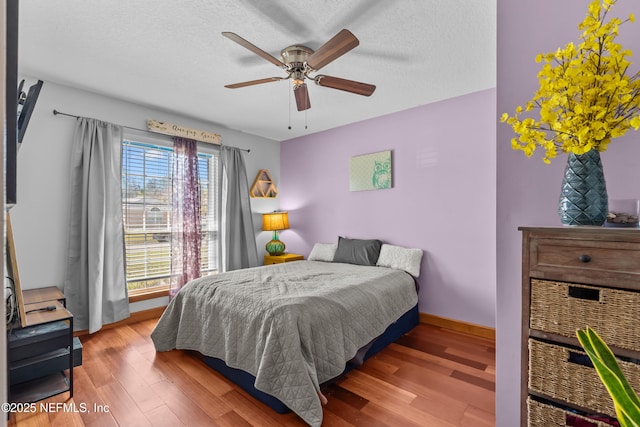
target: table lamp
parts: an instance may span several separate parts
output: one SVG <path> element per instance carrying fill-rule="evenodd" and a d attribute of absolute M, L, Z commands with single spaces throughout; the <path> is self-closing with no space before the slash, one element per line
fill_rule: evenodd
<path fill-rule="evenodd" d="M 278 256 L 283 254 L 285 250 L 285 244 L 279 240 L 278 230 L 289 229 L 288 212 L 273 212 L 263 214 L 263 225 L 262 227 L 263 231 L 273 231 L 273 236 L 271 241 L 266 244 L 266 251 L 273 256 Z"/>

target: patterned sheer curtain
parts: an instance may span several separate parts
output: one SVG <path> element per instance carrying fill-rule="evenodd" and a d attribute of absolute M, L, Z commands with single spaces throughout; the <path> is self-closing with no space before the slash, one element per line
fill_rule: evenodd
<path fill-rule="evenodd" d="M 170 299 L 189 281 L 200 276 L 201 234 L 200 203 L 200 194 L 198 182 L 198 170 L 197 141 L 185 138 L 174 137 L 173 175 L 172 186 L 172 213 L 171 264 Z"/>

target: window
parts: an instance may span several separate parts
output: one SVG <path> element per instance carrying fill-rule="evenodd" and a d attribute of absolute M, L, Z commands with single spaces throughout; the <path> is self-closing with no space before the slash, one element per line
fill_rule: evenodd
<path fill-rule="evenodd" d="M 171 188 L 173 152 L 171 147 L 158 144 L 123 140 L 122 179 L 122 192 L 126 263 L 126 277 L 129 291 L 155 291 L 168 286 L 170 273 L 171 219 Z M 201 270 L 203 275 L 217 271 L 217 223 L 216 216 L 218 155 L 211 153 L 199 152 L 198 161 L 202 229 Z"/>

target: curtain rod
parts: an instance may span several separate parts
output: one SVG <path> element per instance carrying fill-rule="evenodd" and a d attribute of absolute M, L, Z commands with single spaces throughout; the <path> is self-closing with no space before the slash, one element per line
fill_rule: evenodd
<path fill-rule="evenodd" d="M 53 109 L 53 115 L 61 115 L 71 117 L 78 119 L 83 117 L 58 111 L 59 110 Z M 149 130 L 132 127 L 123 125 L 121 125 L 123 128 L 150 133 L 157 134 L 157 133 L 149 131 Z M 243 151 L 248 152 L 252 151 L 249 149 L 237 148 Z"/>

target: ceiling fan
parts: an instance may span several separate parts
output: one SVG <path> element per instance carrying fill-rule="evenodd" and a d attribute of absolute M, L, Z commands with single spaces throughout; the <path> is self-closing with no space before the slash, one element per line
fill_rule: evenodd
<path fill-rule="evenodd" d="M 369 96 L 377 89 L 375 85 L 324 75 L 311 75 L 330 63 L 359 45 L 359 41 L 348 29 L 343 29 L 316 51 L 301 45 L 294 45 L 284 48 L 281 52 L 281 61 L 233 32 L 222 32 L 222 35 L 244 47 L 277 66 L 281 68 L 287 73 L 287 77 L 272 77 L 226 85 L 225 87 L 233 89 L 276 81 L 291 79 L 293 86 L 298 111 L 308 110 L 311 106 L 308 91 L 305 79 L 313 80 L 318 85 L 365 96 Z"/>

